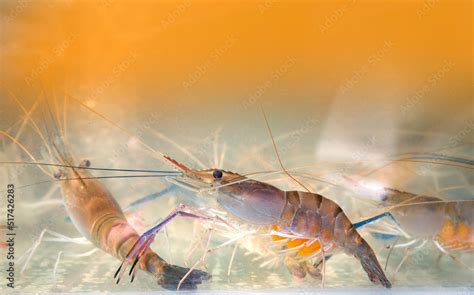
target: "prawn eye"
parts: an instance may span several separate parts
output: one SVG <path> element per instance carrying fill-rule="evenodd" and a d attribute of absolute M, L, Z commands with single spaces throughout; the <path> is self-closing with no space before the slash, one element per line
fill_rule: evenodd
<path fill-rule="evenodd" d="M 386 192 L 384 192 L 380 194 L 379 197 L 380 201 L 384 202 L 388 200 L 388 193 Z"/>
<path fill-rule="evenodd" d="M 63 174 L 62 170 L 56 170 L 53 174 L 54 178 L 59 179 L 63 176 Z"/>
<path fill-rule="evenodd" d="M 82 167 L 86 168 L 90 167 L 91 163 L 90 160 L 85 159 L 85 160 L 82 161 L 80 165 Z"/>
<path fill-rule="evenodd" d="M 223 175 L 222 171 L 217 169 L 213 171 L 213 177 L 216 179 L 221 179 Z"/>

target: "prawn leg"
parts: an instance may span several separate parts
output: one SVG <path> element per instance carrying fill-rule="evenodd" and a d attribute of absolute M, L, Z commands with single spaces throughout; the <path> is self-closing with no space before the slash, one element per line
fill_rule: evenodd
<path fill-rule="evenodd" d="M 184 281 L 200 263 L 203 263 L 209 254 L 229 245 L 235 243 L 233 251 L 229 264 L 228 271 L 229 276 L 231 266 L 233 261 L 238 244 L 239 241 L 250 234 L 253 234 L 253 232 L 247 233 L 242 233 L 233 238 L 218 245 L 212 248 L 208 248 L 214 227 L 213 227 L 208 230 L 209 234 L 208 239 L 205 250 L 203 254 L 194 264 L 183 277 L 179 283 L 177 290 L 179 290 L 181 285 Z"/>
<path fill-rule="evenodd" d="M 194 264 L 183 277 L 182 277 L 177 286 L 177 290 L 178 292 L 182 284 L 185 280 L 197 266 L 198 264 L 203 262 L 206 258 L 209 253 L 211 252 L 209 248 L 210 243 L 212 235 L 212 228 L 208 230 L 209 234 L 206 246 L 206 249 L 204 253 L 201 258 L 194 263 Z"/>
<path fill-rule="evenodd" d="M 302 263 L 298 263 L 298 261 L 291 256 L 285 256 L 283 262 L 286 267 L 294 279 L 301 280 L 306 276 L 306 270 Z"/>
<path fill-rule="evenodd" d="M 322 278 L 321 272 L 322 272 L 323 261 L 325 263 L 334 255 L 330 254 L 328 255 L 322 256 L 321 260 L 318 261 L 313 264 L 310 264 L 308 261 L 306 264 L 307 271 L 312 277 L 317 278 Z"/>
<path fill-rule="evenodd" d="M 363 226 L 371 223 L 375 221 L 384 217 L 388 217 L 398 225 L 398 223 L 394 216 L 389 212 L 385 212 L 375 216 L 361 221 L 353 224 L 354 228 L 357 229 Z"/>
<path fill-rule="evenodd" d="M 157 233 L 168 223 L 176 217 L 179 216 L 192 218 L 209 221 L 214 220 L 212 217 L 209 217 L 195 214 L 185 211 L 188 208 L 184 205 L 180 204 L 166 217 L 159 223 L 148 230 L 143 234 L 139 238 L 132 247 L 126 256 L 124 260 L 113 277 L 117 279 L 116 283 L 118 284 L 125 270 L 133 259 L 133 263 L 129 273 L 134 279 L 134 270 L 140 258 L 146 251 L 150 245 L 153 241 Z"/>
<path fill-rule="evenodd" d="M 419 250 L 425 245 L 427 241 L 425 239 L 420 245 L 413 247 L 407 247 L 405 251 L 405 253 L 402 259 L 395 270 L 393 276 L 392 280 L 395 281 L 395 277 L 398 272 L 403 265 L 408 259 L 408 258 Z M 399 245 L 397 246 L 403 247 L 403 245 Z M 413 241 L 416 242 L 416 241 L 417 240 Z"/>

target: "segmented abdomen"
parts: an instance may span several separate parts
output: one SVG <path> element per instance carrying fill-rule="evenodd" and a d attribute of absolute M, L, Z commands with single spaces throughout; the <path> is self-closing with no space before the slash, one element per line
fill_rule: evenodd
<path fill-rule="evenodd" d="M 283 234 L 288 234 L 298 236 L 298 238 L 289 239 L 287 243 L 287 248 L 294 248 L 299 247 L 297 254 L 300 256 L 305 256 L 321 249 L 322 244 L 326 252 L 337 247 L 344 248 L 348 252 L 352 252 L 354 247 L 359 244 L 361 238 L 352 226 L 352 224 L 338 205 L 334 202 L 320 195 L 312 193 L 293 191 L 286 192 L 286 206 L 283 212 L 279 223 L 273 225 L 273 229 L 283 235 L 273 234 L 273 240 L 280 240 L 285 238 Z"/>
<path fill-rule="evenodd" d="M 391 288 L 391 283 L 386 277 L 373 251 L 366 241 L 362 239 L 340 207 L 334 202 L 318 194 L 290 191 L 286 193 L 286 205 L 283 211 L 279 223 L 272 226 L 277 232 L 272 239 L 285 239 L 287 247 L 291 252 L 284 252 L 291 256 L 292 250 L 297 250 L 296 255 L 301 257 L 298 262 L 310 261 L 314 258 L 324 257 L 335 250 L 340 249 L 347 253 L 357 258 L 371 281 L 377 284 L 381 284 L 387 288 Z M 296 238 L 290 238 L 283 236 L 286 234 L 297 236 Z"/>

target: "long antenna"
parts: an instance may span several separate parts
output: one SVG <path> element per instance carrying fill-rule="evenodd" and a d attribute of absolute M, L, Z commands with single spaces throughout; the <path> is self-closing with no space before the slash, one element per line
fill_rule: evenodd
<path fill-rule="evenodd" d="M 136 136 L 135 135 L 119 125 L 104 115 L 95 110 L 88 106 L 78 99 L 71 95 L 68 96 L 85 108 L 110 124 L 117 128 L 123 132 L 128 136 L 136 138 Z M 162 157 L 164 157 L 164 155 L 161 151 L 157 150 L 156 150 L 149 145 L 142 141 L 141 139 L 137 138 L 138 142 L 143 146 L 150 152 L 153 154 L 157 153 L 158 154 Z M 163 158 L 162 159 L 164 162 Z"/>
<path fill-rule="evenodd" d="M 279 154 L 277 146 L 274 140 L 273 134 L 267 119 L 266 114 L 262 105 L 260 105 L 261 111 L 263 115 L 267 128 L 268 131 L 271 138 L 274 149 L 275 152 L 280 165 L 285 174 L 286 174 L 294 181 L 303 188 L 311 194 L 311 190 L 307 188 L 304 184 L 291 175 L 286 169 L 283 164 Z"/>
<path fill-rule="evenodd" d="M 71 181 L 76 180 L 81 181 L 95 179 L 114 179 L 135 178 L 152 178 L 169 177 L 169 175 L 161 174 L 147 174 L 143 175 L 116 175 L 112 176 L 82 177 L 67 178 L 46 180 L 34 183 L 16 187 L 16 189 L 21 189 L 25 188 L 42 184 L 49 183 L 57 181 Z M 5 191 L 6 190 L 2 190 L 0 193 L 4 193 Z"/>
<path fill-rule="evenodd" d="M 128 172 L 151 173 L 163 173 L 167 174 L 178 175 L 182 173 L 176 171 L 156 170 L 137 169 L 115 168 L 88 167 L 68 165 L 62 164 L 49 163 L 39 162 L 33 162 L 11 161 L 0 161 L 0 164 L 12 164 L 29 165 L 48 166 L 57 167 L 70 168 L 86 170 L 105 171 L 124 172 Z"/>
<path fill-rule="evenodd" d="M 9 139 L 23 150 L 32 160 L 36 162 L 37 160 L 21 142 L 8 133 L 2 130 L 0 130 L 0 134 L 8 138 Z M 46 175 L 51 176 L 51 174 L 41 167 L 39 167 Z"/>

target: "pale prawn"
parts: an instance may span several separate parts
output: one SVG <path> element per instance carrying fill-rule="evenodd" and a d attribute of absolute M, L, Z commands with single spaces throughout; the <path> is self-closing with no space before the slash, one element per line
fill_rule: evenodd
<path fill-rule="evenodd" d="M 446 255 L 467 269 L 474 269 L 471 265 L 462 261 L 460 254 L 471 253 L 474 248 L 474 200 L 465 195 L 465 199 L 457 200 L 447 199 L 426 193 L 415 193 L 385 186 L 383 181 L 380 182 L 363 178 L 356 180 L 350 177 L 346 177 L 350 186 L 356 189 L 361 189 L 368 194 L 372 194 L 374 200 L 378 200 L 376 204 L 380 208 L 371 216 L 377 216 L 363 220 L 364 226 L 368 219 L 377 219 L 386 216 L 390 218 L 385 222 L 371 223 L 367 229 L 376 237 L 383 239 L 398 239 L 391 248 L 406 248 L 405 254 L 395 270 L 395 275 L 411 255 L 431 243 L 440 251 L 440 255 Z M 419 155 L 425 159 L 435 160 L 437 164 L 440 160 L 442 164 L 463 169 L 469 172 L 474 168 L 474 161 L 466 158 L 448 156 L 440 154 Z M 370 171 L 365 175 L 368 176 L 384 167 Z M 404 240 L 403 243 L 398 243 L 400 238 Z M 452 188 L 459 189 L 459 185 Z M 463 190 L 466 194 L 469 190 Z"/>

